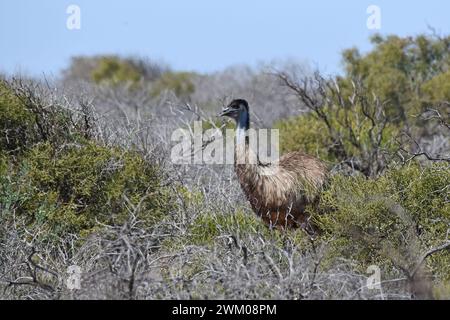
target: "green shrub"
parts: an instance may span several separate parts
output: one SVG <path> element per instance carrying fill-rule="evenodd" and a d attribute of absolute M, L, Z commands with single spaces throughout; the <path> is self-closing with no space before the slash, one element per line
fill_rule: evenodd
<path fill-rule="evenodd" d="M 434 103 L 434 104 L 438 103 L 442 101 L 450 101 L 450 69 L 449 71 L 437 75 L 428 81 L 424 83 L 422 87 L 422 91 L 429 102 Z"/>
<path fill-rule="evenodd" d="M 133 64 L 126 60 L 124 60 L 114 56 L 107 56 L 99 58 L 99 59 L 95 68 L 91 72 L 92 79 L 97 83 L 116 85 L 129 83 L 133 85 L 137 84 L 140 80 L 142 76 L 140 72 Z"/>
<path fill-rule="evenodd" d="M 2 177 L 7 174 L 8 168 L 8 159 L 6 155 L 0 149 L 0 177 Z"/>
<path fill-rule="evenodd" d="M 357 169 L 368 176 L 375 175 L 383 170 L 387 163 L 383 158 L 384 154 L 392 153 L 395 149 L 395 137 L 399 134 L 400 130 L 397 126 L 391 123 L 373 122 L 364 114 L 360 105 L 356 105 L 346 108 L 334 104 L 324 106 L 322 110 L 327 116 L 328 125 L 313 112 L 276 122 L 274 127 L 279 129 L 281 153 L 301 150 L 307 153 L 333 163 L 351 160 Z"/>
<path fill-rule="evenodd" d="M 169 67 L 162 63 L 139 57 L 123 57 L 115 55 L 96 55 L 92 56 L 78 56 L 72 57 L 69 66 L 62 73 L 63 77 L 62 81 L 84 80 L 82 81 L 116 85 L 120 83 L 124 84 L 131 83 L 133 88 L 137 81 L 151 82 L 159 78 L 165 72 L 170 71 Z"/>
<path fill-rule="evenodd" d="M 328 214 L 316 215 L 315 219 L 324 232 L 325 238 L 329 239 L 333 254 L 337 257 L 351 258 L 363 268 L 373 264 L 385 266 L 388 271 L 393 265 L 398 270 L 405 269 L 411 271 L 418 262 L 420 256 L 430 249 L 447 241 L 447 234 L 450 221 L 450 204 L 448 200 L 448 187 L 450 183 L 450 171 L 448 165 L 437 165 L 421 168 L 416 163 L 401 168 L 392 169 L 376 179 L 367 179 L 363 177 L 348 177 L 337 175 L 333 177 L 328 190 L 323 193 L 321 206 Z M 450 252 L 446 250 L 435 254 L 427 259 L 428 270 L 440 279 L 450 280 Z"/>
<path fill-rule="evenodd" d="M 305 251 L 309 249 L 311 244 L 307 235 L 301 230 L 290 230 L 280 231 L 276 229 L 272 230 L 258 217 L 251 211 L 242 208 L 232 213 L 216 213 L 208 211 L 199 213 L 188 226 L 186 234 L 167 240 L 164 246 L 169 251 L 181 248 L 185 246 L 193 245 L 211 247 L 224 240 L 228 241 L 233 239 L 237 242 L 249 242 L 256 237 L 260 237 L 282 248 L 287 241 L 298 246 L 298 249 Z M 225 240 L 224 235 L 230 236 Z"/>
<path fill-rule="evenodd" d="M 189 235 L 188 243 L 199 245 L 212 245 L 218 236 L 225 234 L 232 234 L 239 237 L 247 234 L 256 233 L 257 230 L 265 232 L 267 228 L 262 223 L 252 212 L 245 212 L 241 210 L 231 214 L 224 214 L 204 213 L 198 216 L 192 223 L 189 229 Z"/>
<path fill-rule="evenodd" d="M 25 144 L 32 143 L 36 139 L 35 124 L 35 119 L 32 113 L 14 93 L 6 81 L 0 81 L 0 150 L 7 151 L 14 151 L 23 148 Z"/>
<path fill-rule="evenodd" d="M 387 113 L 391 121 L 405 121 L 408 115 L 414 115 L 421 111 L 422 102 L 427 95 L 431 95 L 436 100 L 440 100 L 446 96 L 445 89 L 448 70 L 450 63 L 450 37 L 437 37 L 425 35 L 419 35 L 415 37 L 400 37 L 393 35 L 384 37 L 376 34 L 371 39 L 374 48 L 366 54 L 362 54 L 355 48 L 343 51 L 343 58 L 346 75 L 345 82 L 349 83 L 351 79 L 361 79 L 370 92 L 374 92 L 382 101 L 390 101 Z M 428 87 L 434 87 L 433 92 L 428 91 Z"/>
<path fill-rule="evenodd" d="M 43 101 L 37 87 L 3 81 L 0 84 L 0 127 L 2 133 L 0 140 L 0 223 L 5 224 L 12 223 L 17 218 L 25 219 L 28 228 L 39 235 L 38 240 L 52 241 L 67 233 L 85 236 L 104 224 L 122 224 L 132 211 L 148 226 L 164 218 L 165 214 L 173 207 L 167 187 L 161 187 L 160 168 L 148 162 L 137 152 L 116 147 L 102 146 L 93 139 L 93 120 L 88 109 L 76 114 L 55 102 Z"/>
<path fill-rule="evenodd" d="M 302 150 L 309 154 L 316 156 L 324 160 L 332 161 L 336 161 L 336 157 L 331 154 L 328 149 L 330 145 L 329 137 L 325 134 L 327 130 L 325 124 L 317 120 L 313 113 L 300 116 L 294 117 L 276 122 L 274 128 L 279 129 L 281 153 L 285 153 L 295 151 Z"/>
<path fill-rule="evenodd" d="M 81 117 L 76 115 L 69 110 L 54 102 L 50 104 L 43 100 L 36 91 L 41 89 L 19 83 L 0 81 L 0 132 L 2 132 L 0 139 L 0 149 L 9 154 L 21 154 L 30 148 L 35 144 L 41 142 L 49 142 L 55 145 L 84 141 L 91 138 L 92 134 L 93 120 L 88 110 L 80 110 Z"/>
<path fill-rule="evenodd" d="M 166 90 L 173 91 L 177 97 L 183 98 L 187 98 L 195 92 L 195 86 L 192 79 L 195 74 L 190 72 L 166 72 L 156 81 L 152 91 L 152 96 L 157 96 Z"/>
<path fill-rule="evenodd" d="M 93 142 L 55 147 L 49 143 L 40 143 L 26 153 L 7 184 L 3 186 L 0 196 L 8 211 L 27 218 L 27 223 L 35 229 L 41 228 L 42 235 L 47 239 L 67 233 L 86 235 L 99 227 L 99 223 L 115 224 L 124 222 L 133 206 L 141 205 L 135 214 L 149 225 L 161 220 L 172 207 L 168 189 L 161 186 L 161 180 L 158 167 L 148 163 L 137 153 L 116 148 L 100 146 Z"/>

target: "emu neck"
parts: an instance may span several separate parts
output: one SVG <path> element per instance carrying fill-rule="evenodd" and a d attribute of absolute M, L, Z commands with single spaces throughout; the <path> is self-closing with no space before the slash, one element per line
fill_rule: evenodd
<path fill-rule="evenodd" d="M 252 170 L 257 169 L 257 161 L 256 154 L 254 150 L 250 150 L 248 133 L 249 127 L 249 116 L 247 112 L 243 112 L 239 117 L 237 121 L 236 137 L 235 150 L 235 164 L 236 168 L 241 167 L 246 167 L 246 170 Z"/>
<path fill-rule="evenodd" d="M 248 142 L 246 138 L 247 134 L 247 132 L 249 129 L 249 116 L 247 112 L 242 112 L 237 120 L 236 141 L 236 145 L 244 145 L 244 146 L 249 143 Z"/>

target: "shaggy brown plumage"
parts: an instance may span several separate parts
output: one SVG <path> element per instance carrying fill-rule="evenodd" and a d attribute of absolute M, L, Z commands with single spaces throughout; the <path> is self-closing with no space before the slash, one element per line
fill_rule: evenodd
<path fill-rule="evenodd" d="M 227 116 L 233 118 L 237 124 L 237 135 L 235 147 L 235 170 L 241 186 L 255 213 L 262 218 L 264 222 L 270 226 L 281 229 L 302 227 L 309 232 L 314 232 L 314 227 L 309 223 L 308 215 L 305 209 L 308 205 L 317 205 L 319 195 L 327 180 L 328 171 L 325 165 L 321 160 L 301 152 L 292 152 L 281 157 L 277 163 L 263 164 L 259 162 L 255 153 L 250 150 L 246 133 L 249 128 L 249 116 L 248 105 L 245 100 L 239 99 L 230 103 L 227 108 L 222 111 L 221 116 Z"/>

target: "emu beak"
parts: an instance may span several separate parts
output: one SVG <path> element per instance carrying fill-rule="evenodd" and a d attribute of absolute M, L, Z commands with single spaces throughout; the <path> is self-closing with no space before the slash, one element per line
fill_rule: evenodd
<path fill-rule="evenodd" d="M 225 116 L 230 112 L 230 108 L 226 108 L 224 109 L 216 116 L 221 117 Z"/>

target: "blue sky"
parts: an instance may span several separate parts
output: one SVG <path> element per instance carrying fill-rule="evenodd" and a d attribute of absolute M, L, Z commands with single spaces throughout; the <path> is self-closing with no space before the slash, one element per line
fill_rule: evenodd
<path fill-rule="evenodd" d="M 433 26 L 440 34 L 448 34 L 450 30 L 450 1 L 442 0 L 413 1 L 399 0 L 395 1 L 357 0 L 338 1 L 326 0 L 303 1 L 297 0 L 230 0 L 224 1 L 202 0 L 125 0 L 0 0 L 0 71 L 9 73 L 22 72 L 34 75 L 55 75 L 70 62 L 70 56 L 100 54 L 141 55 L 164 61 L 176 69 L 211 72 L 236 64 L 246 64 L 255 65 L 259 62 L 290 58 L 308 62 L 329 74 L 340 71 L 340 52 L 345 48 L 356 46 L 364 51 L 370 48 L 368 37 L 375 32 L 365 27 L 368 16 L 366 10 L 369 5 L 378 5 L 381 10 L 381 28 L 379 32 L 383 34 L 413 35 L 427 31 L 427 25 Z M 71 4 L 77 4 L 81 10 L 81 30 L 71 30 L 66 29 L 67 8 Z"/>

